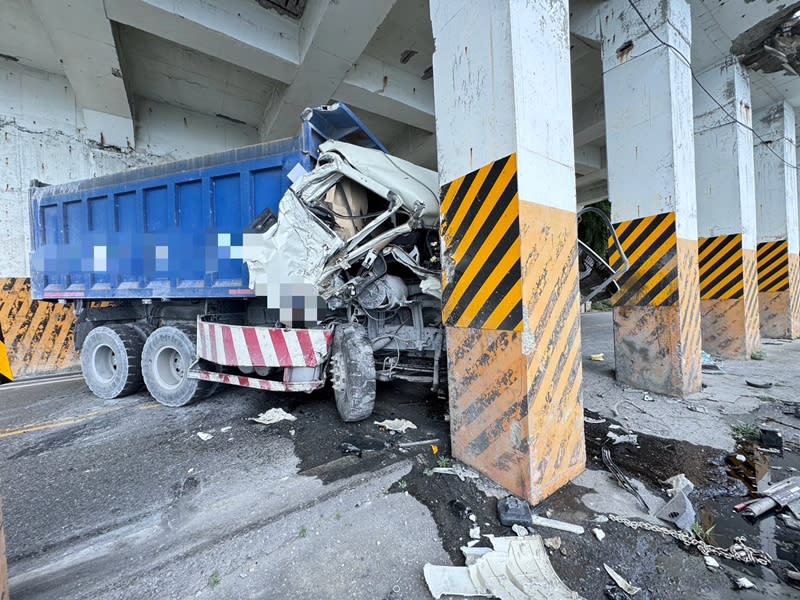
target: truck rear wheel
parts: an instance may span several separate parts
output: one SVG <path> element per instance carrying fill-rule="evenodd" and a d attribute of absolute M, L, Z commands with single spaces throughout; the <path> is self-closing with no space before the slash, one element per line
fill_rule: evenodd
<path fill-rule="evenodd" d="M 142 350 L 144 341 L 136 330 L 130 325 L 99 326 L 91 330 L 84 340 L 80 355 L 82 374 L 87 385 L 98 398 L 111 399 L 131 394 L 141 388 L 143 380 L 141 369 Z"/>
<path fill-rule="evenodd" d="M 172 407 L 184 406 L 209 395 L 214 389 L 213 383 L 187 377 L 189 369 L 196 359 L 195 331 L 193 327 L 181 325 L 162 326 L 150 334 L 144 346 L 142 354 L 142 373 L 146 387 L 153 398 L 161 404 Z"/>
<path fill-rule="evenodd" d="M 353 422 L 365 419 L 373 413 L 376 391 L 376 376 L 372 346 L 364 326 L 353 323 L 336 326 L 334 336 L 330 370 L 333 389 L 338 411 L 344 422 Z"/>

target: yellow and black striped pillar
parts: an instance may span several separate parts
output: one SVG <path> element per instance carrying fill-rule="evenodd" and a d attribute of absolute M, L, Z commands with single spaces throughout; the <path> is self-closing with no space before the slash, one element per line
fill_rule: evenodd
<path fill-rule="evenodd" d="M 616 374 L 618 380 L 637 387 L 666 394 L 683 396 L 700 390 L 701 384 L 701 344 L 697 241 L 678 238 L 676 230 L 676 216 L 673 211 L 616 223 L 614 228 L 631 266 L 619 281 L 620 289 L 612 299 L 614 323 Z M 618 252 L 612 251 L 608 261 L 614 269 L 620 269 L 623 263 Z"/>
<path fill-rule="evenodd" d="M 71 307 L 49 302 L 32 300 L 30 278 L 19 278 L 0 278 L 0 329 L 5 337 L 5 343 L 0 345 L 5 347 L 11 372 L 18 378 L 22 376 L 51 373 L 78 367 L 78 358 L 73 346 L 74 313 Z M 2 371 L 2 356 L 0 356 L 0 371 Z"/>
<path fill-rule="evenodd" d="M 447 331 L 451 432 L 453 455 L 522 497 L 537 503 L 581 472 L 584 467 L 583 415 L 580 396 L 581 374 L 577 256 L 577 226 L 575 213 L 525 201 L 518 195 L 516 154 L 512 154 L 456 179 L 442 188 L 443 292 L 443 317 Z"/>
<path fill-rule="evenodd" d="M 757 249 L 758 293 L 761 333 L 764 337 L 793 339 L 800 337 L 800 259 L 797 254 L 790 252 L 787 240 L 775 240 L 759 243 Z"/>
<path fill-rule="evenodd" d="M 701 308 L 701 324 L 703 348 L 713 355 L 726 358 L 745 359 L 760 350 L 760 341 L 758 303 L 758 287 L 755 250 L 743 248 L 743 234 L 732 234 L 698 239 L 698 249 Z"/>
<path fill-rule="evenodd" d="M 0 329 L 0 384 L 7 383 L 13 381 L 13 371 L 12 371 L 8 354 L 1 328 Z"/>

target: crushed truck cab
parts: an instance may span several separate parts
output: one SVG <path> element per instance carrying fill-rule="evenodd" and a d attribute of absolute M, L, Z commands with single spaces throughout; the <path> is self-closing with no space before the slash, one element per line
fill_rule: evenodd
<path fill-rule="evenodd" d="M 278 215 L 267 209 L 244 231 L 243 256 L 255 296 L 263 299 L 265 312 L 277 320 L 274 327 L 241 326 L 234 323 L 213 322 L 214 316 L 198 316 L 198 362 L 188 374 L 193 378 L 276 391 L 310 391 L 324 385 L 328 362 L 339 413 L 347 422 L 366 418 L 373 410 L 376 380 L 402 379 L 429 382 L 435 390 L 441 379 L 443 342 L 438 228 L 439 210 L 436 173 L 381 152 L 335 141 L 322 143 L 317 166 L 290 186 L 280 201 Z"/>

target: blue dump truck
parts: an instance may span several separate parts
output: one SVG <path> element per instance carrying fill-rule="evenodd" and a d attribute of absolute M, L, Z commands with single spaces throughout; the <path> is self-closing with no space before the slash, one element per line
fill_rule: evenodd
<path fill-rule="evenodd" d="M 72 183 L 47 186 L 37 183 L 31 188 L 32 258 L 32 293 L 37 299 L 71 303 L 77 316 L 74 340 L 87 386 L 99 397 L 110 399 L 146 389 L 157 402 L 179 407 L 210 395 L 220 383 L 271 391 L 309 392 L 331 382 L 339 413 L 346 422 L 368 418 L 374 407 L 376 381 L 399 379 L 429 383 L 435 391 L 445 378 L 437 174 L 392 156 L 346 106 L 336 104 L 304 111 L 298 137 L 193 159 Z M 617 276 L 595 253 L 579 243 L 580 274 L 584 298 L 615 290 Z"/>
<path fill-rule="evenodd" d="M 154 399 L 168 406 L 180 406 L 210 395 L 219 383 L 276 391 L 311 391 L 331 380 L 340 414 L 348 421 L 366 418 L 373 409 L 376 379 L 404 378 L 438 385 L 443 344 L 438 236 L 437 174 L 393 157 L 344 104 L 304 110 L 298 137 L 68 184 L 46 185 L 35 182 L 31 190 L 32 256 L 32 290 L 35 298 L 70 303 L 76 312 L 75 345 L 80 352 L 82 373 L 89 388 L 101 398 L 114 398 L 135 392 L 145 386 Z"/>

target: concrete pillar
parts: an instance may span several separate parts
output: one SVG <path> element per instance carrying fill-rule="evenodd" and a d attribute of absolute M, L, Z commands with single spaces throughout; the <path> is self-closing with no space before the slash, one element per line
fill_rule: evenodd
<path fill-rule="evenodd" d="M 473 2 L 430 1 L 430 10 L 436 47 L 434 57 L 437 147 L 442 200 L 443 280 L 443 316 L 447 329 L 452 454 L 531 502 L 537 503 L 584 470 L 585 457 L 582 408 L 578 278 L 568 13 L 567 0 L 543 3 L 514 0 L 484 0 Z"/>
<path fill-rule="evenodd" d="M 613 0 L 604 7 L 602 50 L 610 201 L 612 205 L 612 219 L 631 264 L 613 301 L 616 371 L 618 380 L 637 387 L 673 395 L 686 395 L 701 389 L 701 353 L 693 131 L 692 112 L 692 81 L 689 67 L 648 30 L 648 25 L 665 41 L 690 57 L 690 9 L 686 0 L 642 0 L 635 2 L 647 26 L 626 0 Z M 620 255 L 612 252 L 611 265 L 620 266 Z"/>
<path fill-rule="evenodd" d="M 753 136 L 748 127 L 752 125 L 749 75 L 733 56 L 697 75 L 698 79 L 705 89 L 724 106 L 724 111 L 696 84 L 694 90 L 695 165 L 696 169 L 698 245 L 701 307 L 701 328 L 703 348 L 712 355 L 744 360 L 760 349 L 758 302 L 758 283 L 756 265 L 756 215 L 753 146 Z"/>
<path fill-rule="evenodd" d="M 767 337 L 786 338 L 800 338 L 800 277 L 797 185 L 794 110 L 786 101 L 756 112 L 753 119 L 755 131 L 761 139 L 754 139 L 755 177 L 758 246 L 757 256 L 761 334 Z"/>

